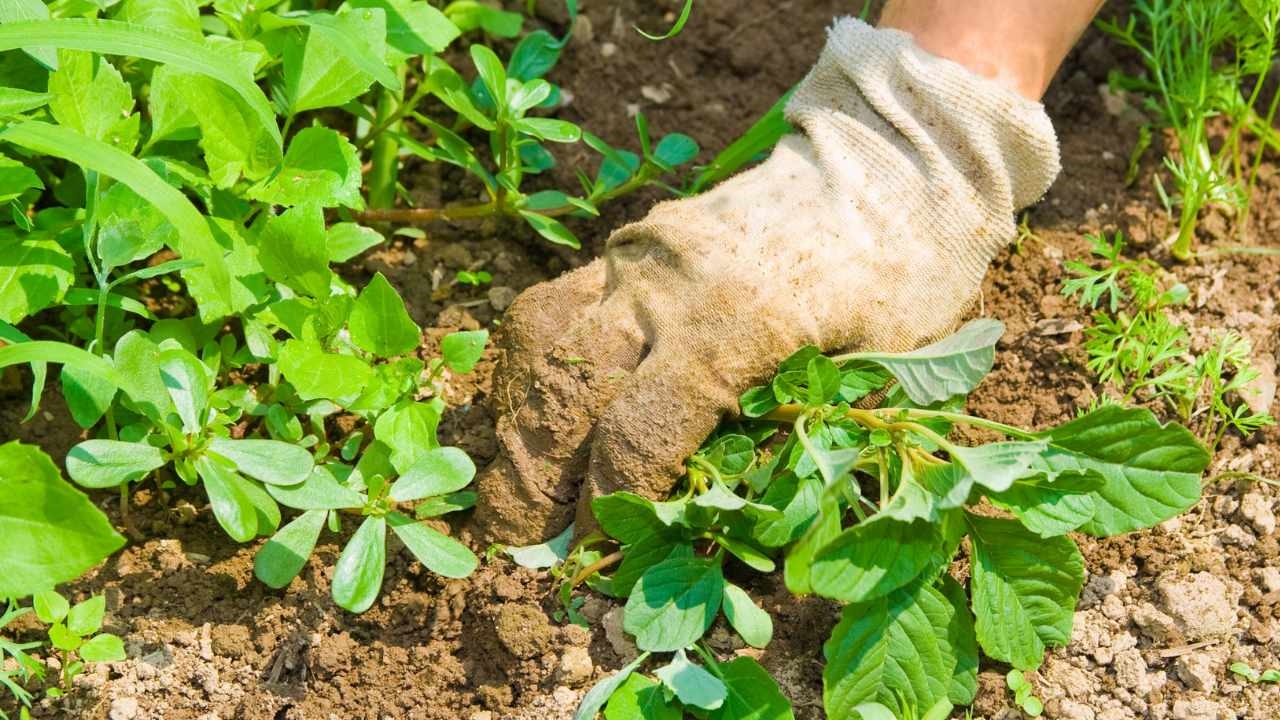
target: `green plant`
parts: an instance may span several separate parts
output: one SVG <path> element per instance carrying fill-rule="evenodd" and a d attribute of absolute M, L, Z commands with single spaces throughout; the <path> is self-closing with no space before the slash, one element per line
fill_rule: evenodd
<path fill-rule="evenodd" d="M 51 589 L 34 594 L 33 601 L 34 612 L 41 621 L 49 625 L 48 634 L 50 645 L 61 653 L 60 686 L 47 691 L 53 698 L 70 691 L 72 680 L 84 670 L 86 663 L 121 661 L 126 657 L 122 640 L 115 634 L 100 632 L 105 612 L 105 597 L 100 595 L 93 596 L 72 606 L 62 595 Z"/>
<path fill-rule="evenodd" d="M 1243 678 L 1252 683 L 1280 683 L 1280 670 L 1274 669 L 1268 669 L 1260 672 L 1251 667 L 1248 663 L 1242 662 L 1234 662 L 1229 666 L 1229 670 L 1234 674 Z"/>
<path fill-rule="evenodd" d="M 1043 712 L 1043 703 L 1034 693 L 1034 688 L 1019 669 L 1012 669 L 1006 675 L 1006 685 L 1014 694 L 1014 700 L 1018 707 L 1027 715 L 1038 718 Z"/>
<path fill-rule="evenodd" d="M 489 272 L 482 270 L 476 271 L 460 270 L 456 272 L 455 281 L 459 284 L 469 285 L 475 287 L 488 284 L 492 281 L 492 277 Z"/>
<path fill-rule="evenodd" d="M 457 492 L 470 483 L 476 470 L 470 459 L 458 448 L 418 445 L 416 439 L 410 444 L 399 444 L 399 450 L 378 440 L 365 450 L 355 468 L 339 464 L 322 465 L 297 487 L 274 489 L 273 496 L 283 504 L 304 511 L 266 542 L 255 558 L 255 576 L 271 587 L 284 588 L 304 567 L 326 523 L 334 533 L 340 531 L 341 512 L 349 512 L 364 518 L 337 560 L 331 585 L 334 602 L 352 612 L 365 612 L 380 593 L 386 556 L 386 530 L 388 526 L 425 567 L 446 577 L 467 577 L 479 562 L 463 544 L 397 511 L 397 505 L 424 500 L 416 509 L 417 518 L 433 517 L 472 506 L 476 496 Z M 419 422 L 421 418 L 395 417 L 390 421 L 401 426 Z M 429 437 L 434 442 L 434 427 Z"/>
<path fill-rule="evenodd" d="M 1165 400 L 1184 422 L 1198 425 L 1203 440 L 1213 448 L 1231 428 L 1246 436 L 1275 421 L 1267 414 L 1251 412 L 1237 397 L 1258 374 L 1251 366 L 1249 342 L 1235 332 L 1218 332 L 1209 348 L 1198 354 L 1193 351 L 1190 333 L 1170 316 L 1169 310 L 1186 302 L 1190 291 L 1149 259 L 1127 260 L 1122 255 L 1125 243 L 1122 235 L 1117 231 L 1108 242 L 1106 233 L 1088 236 L 1098 267 L 1074 259 L 1063 265 L 1073 276 L 1063 282 L 1063 295 L 1077 297 L 1081 306 L 1092 308 L 1094 324 L 1085 330 L 1088 367 L 1103 382 L 1120 388 L 1124 399 Z"/>
<path fill-rule="evenodd" d="M 1273 124 L 1280 97 L 1273 89 L 1270 102 L 1261 101 L 1280 32 L 1280 4 L 1272 0 L 1200 0 L 1192 3 L 1175 0 L 1137 0 L 1126 22 L 1100 20 L 1097 25 L 1119 42 L 1140 54 L 1147 75 L 1138 79 L 1113 72 L 1111 82 L 1116 86 L 1140 91 L 1149 96 L 1145 107 L 1156 115 L 1158 125 L 1172 129 L 1176 145 L 1163 161 L 1177 188 L 1177 197 L 1168 198 L 1157 178 L 1157 187 L 1169 207 L 1181 205 L 1180 218 L 1172 249 L 1175 258 L 1190 259 L 1195 227 L 1202 209 L 1215 202 L 1239 213 L 1240 228 L 1246 227 L 1249 204 L 1265 149 L 1280 146 Z M 1209 121 L 1222 115 L 1230 125 L 1226 142 L 1215 151 L 1211 143 Z M 1252 163 L 1247 162 L 1241 138 L 1246 131 L 1259 139 Z M 1134 158 L 1150 143 L 1149 131 L 1141 136 Z"/>
<path fill-rule="evenodd" d="M 19 704 L 24 709 L 29 708 L 34 696 L 24 686 L 33 679 L 43 679 L 45 671 L 44 665 L 30 655 L 29 651 L 42 647 L 42 643 L 36 641 L 20 643 L 0 637 L 0 683 Z M 5 612 L 0 615 L 0 631 L 17 619 L 30 612 L 30 608 L 19 607 L 15 601 L 11 599 L 6 602 Z M 0 719 L 8 720 L 8 715 L 0 709 Z"/>
<path fill-rule="evenodd" d="M 1180 513 L 1196 502 L 1209 455 L 1186 428 L 1162 424 L 1147 410 L 1105 405 L 1054 428 L 1032 431 L 962 413 L 963 399 L 991 369 L 1001 323 L 978 319 L 947 339 L 910 353 L 852 353 L 828 358 L 809 346 L 784 361 L 771 384 L 749 390 L 740 399 L 743 417 L 725 424 L 686 464 L 686 474 L 672 497 L 658 502 L 625 492 L 597 498 L 592 505 L 601 530 L 584 538 L 564 562 L 562 601 L 584 584 L 626 601 L 623 625 L 644 655 L 588 692 L 576 717 L 634 717 L 621 708 L 643 703 L 674 718 L 682 708 L 709 718 L 739 717 L 730 707 L 758 707 L 759 719 L 791 718 L 790 706 L 768 674 L 749 656 L 722 663 L 701 639 L 721 614 L 749 645 L 764 646 L 772 636 L 769 617 L 729 575 L 774 571 L 781 558 L 784 583 L 793 594 L 818 594 L 847 604 L 825 647 L 824 704 L 829 717 L 943 717 L 974 698 L 979 651 L 1020 671 L 1038 668 L 1046 648 L 1066 644 L 1084 574 L 1083 559 L 1067 532 L 1106 537 L 1148 527 Z M 972 447 L 949 440 L 950 429 L 963 424 L 1009 438 Z M 967 589 L 946 572 L 967 537 L 971 572 Z M 655 652 L 675 655 L 652 679 L 637 673 Z M 882 393 L 877 407 L 862 406 Z"/>

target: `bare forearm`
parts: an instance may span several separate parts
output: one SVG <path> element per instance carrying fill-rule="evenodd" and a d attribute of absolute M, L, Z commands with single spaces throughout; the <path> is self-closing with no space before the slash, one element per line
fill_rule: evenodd
<path fill-rule="evenodd" d="M 961 64 L 979 74 L 993 79 L 1032 99 L 1040 98 L 1066 55 L 1102 5 L 1104 0 L 971 0 L 967 2 L 952 0 L 889 0 L 881 15 L 879 26 L 901 30 L 911 34 L 923 49 Z"/>

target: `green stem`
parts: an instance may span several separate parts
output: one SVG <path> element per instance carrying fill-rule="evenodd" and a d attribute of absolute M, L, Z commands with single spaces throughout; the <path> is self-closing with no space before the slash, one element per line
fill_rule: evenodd
<path fill-rule="evenodd" d="M 399 93 L 384 87 L 379 90 L 376 111 L 379 122 L 361 141 L 372 139 L 371 168 L 368 179 L 369 189 L 368 194 L 369 206 L 374 209 L 391 208 L 395 203 L 399 160 L 399 144 L 395 137 L 385 130 L 397 130 L 405 107 L 412 103 L 405 103 Z M 397 73 L 402 83 L 405 77 L 405 69 L 402 64 Z"/>

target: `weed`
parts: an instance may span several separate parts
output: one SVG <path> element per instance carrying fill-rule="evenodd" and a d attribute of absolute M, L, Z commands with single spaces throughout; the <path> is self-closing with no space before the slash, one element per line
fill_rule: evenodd
<path fill-rule="evenodd" d="M 1092 308 L 1094 324 L 1085 330 L 1088 367 L 1103 382 L 1120 388 L 1125 402 L 1136 399 L 1165 401 L 1183 421 L 1198 426 L 1203 440 L 1213 448 L 1231 428 L 1245 436 L 1275 422 L 1267 413 L 1254 413 L 1237 397 L 1258 374 L 1250 365 L 1250 344 L 1235 332 L 1218 332 L 1209 348 L 1196 355 L 1189 331 L 1170 316 L 1170 310 L 1186 302 L 1190 291 L 1150 260 L 1125 260 L 1122 254 L 1126 243 L 1118 231 L 1108 241 L 1106 233 L 1088 236 L 1098 267 L 1074 260 L 1064 264 L 1073 277 L 1063 281 L 1063 295 L 1077 298 L 1081 306 Z"/>
<path fill-rule="evenodd" d="M 1177 197 L 1170 197 L 1157 185 L 1168 206 L 1180 205 L 1180 218 L 1172 250 L 1175 257 L 1184 261 L 1192 256 L 1192 240 L 1199 215 L 1204 208 L 1216 203 L 1238 214 L 1240 228 L 1246 227 L 1250 200 L 1264 151 L 1277 145 L 1278 138 L 1272 124 L 1280 99 L 1278 92 L 1266 104 L 1261 97 L 1276 48 L 1280 22 L 1280 4 L 1270 0 L 1203 0 L 1191 3 L 1174 0 L 1136 0 L 1127 22 L 1099 20 L 1098 27 L 1141 56 L 1147 75 L 1138 78 L 1112 73 L 1111 84 L 1147 94 L 1146 108 L 1158 118 L 1158 124 L 1171 129 L 1177 145 L 1163 161 L 1177 188 Z M 1215 152 L 1210 142 L 1209 123 L 1215 117 L 1224 117 L 1230 125 L 1227 141 Z M 1246 159 L 1241 139 L 1246 131 L 1260 140 L 1251 163 Z M 1149 130 L 1141 135 L 1128 173 L 1133 176 L 1137 157 L 1150 141 Z"/>
<path fill-rule="evenodd" d="M 1229 670 L 1234 674 L 1252 683 L 1280 683 L 1280 670 L 1274 669 L 1268 669 L 1260 672 L 1254 669 L 1248 664 L 1244 662 L 1234 662 L 1229 666 Z"/>
<path fill-rule="evenodd" d="M 1038 717 L 1043 713 L 1043 703 L 1034 693 L 1034 688 L 1020 670 L 1012 669 L 1006 675 L 1006 685 L 1014 694 L 1015 703 L 1027 716 Z"/>
<path fill-rule="evenodd" d="M 796 595 L 818 594 L 847 604 L 825 647 L 824 704 L 829 717 L 942 718 L 974 698 L 979 652 L 1024 671 L 1039 667 L 1046 648 L 1066 644 L 1084 577 L 1083 559 L 1068 532 L 1107 537 L 1154 525 L 1194 505 L 1209 455 L 1187 429 L 1159 423 L 1149 411 L 1107 404 L 1059 426 L 1035 432 L 962 413 L 965 397 L 990 370 L 1001 323 L 978 319 L 947 339 L 910 353 L 852 353 L 828 358 L 809 346 L 784 361 L 771 384 L 749 390 L 740 398 L 743 418 L 727 423 L 688 460 L 683 480 L 669 500 L 656 501 L 623 492 L 597 498 L 591 506 L 602 530 L 583 539 L 561 566 L 561 600 L 569 607 L 583 585 L 625 600 L 623 626 L 644 654 L 590 690 L 575 717 L 627 717 L 628 708 L 647 707 L 657 716 L 677 717 L 682 709 L 716 720 L 743 716 L 747 708 L 770 720 L 791 717 L 790 705 L 773 679 L 749 655 L 722 662 L 702 638 L 721 615 L 749 646 L 766 647 L 773 635 L 772 619 L 730 575 L 781 570 L 786 587 Z M 992 430 L 1009 439 L 976 446 L 959 445 L 947 437 L 958 424 Z M 946 572 L 966 536 L 973 568 L 967 590 Z M 520 549 L 544 563 L 560 556 L 549 548 Z M 640 672 L 656 653 L 671 658 L 648 675 Z M 858 406 L 882 391 L 884 399 L 875 408 Z M 894 667 L 918 668 L 918 673 L 892 673 Z"/>

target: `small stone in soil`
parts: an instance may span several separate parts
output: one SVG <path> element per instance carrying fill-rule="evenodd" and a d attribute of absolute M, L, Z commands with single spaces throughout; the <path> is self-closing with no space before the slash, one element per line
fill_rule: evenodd
<path fill-rule="evenodd" d="M 1158 579 L 1156 585 L 1158 594 L 1163 600 L 1163 609 L 1178 625 L 1187 641 L 1192 642 L 1227 635 L 1234 631 L 1236 620 L 1236 609 L 1240 594 L 1239 587 L 1229 588 L 1221 579 L 1207 572 L 1199 572 L 1183 578 L 1165 576 Z"/>
<path fill-rule="evenodd" d="M 511 306 L 518 294 L 513 288 L 504 286 L 497 286 L 489 289 L 487 294 L 490 305 L 496 310 L 500 312 L 504 311 Z"/>

